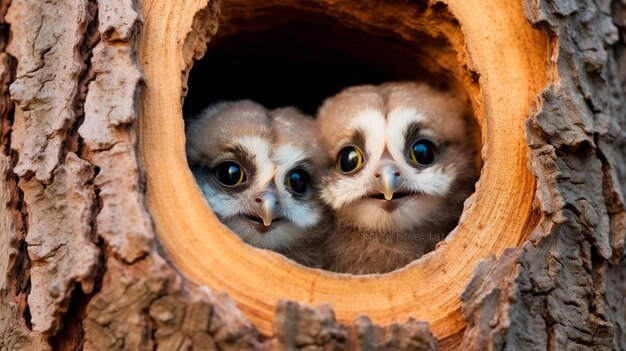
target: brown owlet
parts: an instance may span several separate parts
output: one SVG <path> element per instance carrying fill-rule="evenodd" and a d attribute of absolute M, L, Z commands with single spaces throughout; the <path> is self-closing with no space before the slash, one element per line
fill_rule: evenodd
<path fill-rule="evenodd" d="M 223 223 L 240 236 L 245 242 L 257 247 L 277 251 L 303 264 L 310 266 L 319 266 L 319 252 L 316 245 L 327 232 L 326 208 L 319 198 L 320 184 L 322 172 L 327 169 L 330 161 L 320 146 L 319 135 L 314 121 L 293 108 L 269 110 L 253 101 L 240 101 L 219 103 L 209 107 L 190 123 L 186 131 L 187 141 L 186 148 L 188 161 L 193 174 L 206 200 Z"/>
<path fill-rule="evenodd" d="M 479 173 L 478 156 L 479 142 L 478 129 L 468 114 L 465 105 L 453 97 L 418 83 L 389 83 L 378 86 L 362 86 L 352 87 L 327 100 L 319 110 L 317 122 L 322 133 L 328 156 L 335 160 L 335 165 L 323 180 L 321 198 L 334 210 L 335 226 L 324 246 L 324 268 L 334 271 L 357 274 L 382 273 L 400 268 L 430 251 L 456 226 L 463 208 L 463 202 L 474 190 Z"/>

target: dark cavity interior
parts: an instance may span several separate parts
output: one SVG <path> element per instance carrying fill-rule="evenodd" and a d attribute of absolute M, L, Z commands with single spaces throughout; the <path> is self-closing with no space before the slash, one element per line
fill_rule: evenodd
<path fill-rule="evenodd" d="M 334 95 L 346 87 L 363 84 L 377 84 L 389 81 L 419 80 L 443 89 L 448 89 L 451 81 L 455 81 L 455 76 L 428 53 L 435 49 L 437 53 L 451 50 L 445 39 L 436 39 L 425 35 L 418 41 L 407 41 L 389 31 L 378 31 L 374 34 L 369 31 L 344 27 L 334 18 L 320 14 L 292 14 L 289 19 L 269 28 L 256 29 L 248 27 L 240 28 L 231 22 L 222 23 L 218 34 L 208 45 L 207 51 L 203 58 L 194 64 L 188 80 L 188 90 L 183 113 L 189 118 L 198 113 L 207 105 L 220 101 L 251 99 L 270 108 L 295 106 L 304 112 L 313 115 L 326 98 Z"/>
<path fill-rule="evenodd" d="M 456 19 L 450 15 L 444 4 L 427 1 L 354 2 L 265 0 L 224 0 L 222 6 L 218 34 L 210 40 L 203 58 L 195 62 L 189 74 L 184 96 L 183 114 L 188 123 L 207 106 L 217 102 L 250 99 L 272 109 L 280 107 L 294 106 L 313 117 L 324 100 L 351 86 L 396 81 L 421 81 L 441 90 L 447 90 L 470 106 L 481 107 L 478 75 L 465 64 L 465 43 Z M 476 112 L 477 121 L 481 122 L 480 109 L 467 108 Z M 409 193 L 396 193 L 395 198 L 406 197 Z M 373 198 L 384 200 L 383 194 L 373 194 Z M 476 154 L 476 164 L 482 164 L 480 154 Z M 261 218 L 251 216 L 252 221 L 262 223 Z"/>

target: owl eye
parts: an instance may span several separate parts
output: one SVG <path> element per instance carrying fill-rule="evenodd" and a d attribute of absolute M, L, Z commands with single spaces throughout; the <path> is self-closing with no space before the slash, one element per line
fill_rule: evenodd
<path fill-rule="evenodd" d="M 360 168 L 363 162 L 363 156 L 360 150 L 354 146 L 347 146 L 342 149 L 339 153 L 338 158 L 338 166 L 339 170 L 345 173 L 348 173 Z"/>
<path fill-rule="evenodd" d="M 244 170 L 242 166 L 237 163 L 233 161 L 227 161 L 220 164 L 216 167 L 215 175 L 219 183 L 224 186 L 229 187 L 235 186 L 240 184 L 246 181 L 246 175 Z"/>
<path fill-rule="evenodd" d="M 427 166 L 432 164 L 434 162 L 435 158 L 436 149 L 434 144 L 430 141 L 425 139 L 421 139 L 416 141 L 411 148 L 410 153 L 411 159 L 416 163 L 423 166 Z"/>
<path fill-rule="evenodd" d="M 301 169 L 295 169 L 288 174 L 286 178 L 286 184 L 289 190 L 294 193 L 298 195 L 304 195 L 307 191 L 310 178 L 309 174 L 305 171 Z"/>

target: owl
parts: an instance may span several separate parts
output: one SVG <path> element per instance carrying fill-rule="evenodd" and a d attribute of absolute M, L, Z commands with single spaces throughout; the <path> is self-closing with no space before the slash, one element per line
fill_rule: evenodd
<path fill-rule="evenodd" d="M 313 119 L 303 115 L 294 108 L 285 108 L 269 110 L 254 102 L 245 100 L 219 103 L 209 107 L 190 123 L 186 130 L 186 150 L 189 166 L 206 200 L 221 221 L 239 236 L 243 241 L 256 247 L 277 251 L 305 265 L 319 266 L 319 250 L 315 247 L 327 232 L 328 212 L 319 197 L 319 187 L 323 172 L 328 169 L 330 160 L 322 149 L 318 131 Z"/>
<path fill-rule="evenodd" d="M 357 274 L 384 273 L 400 268 L 430 251 L 455 227 L 462 211 L 464 200 L 474 191 L 480 168 L 478 153 L 480 143 L 478 129 L 463 102 L 452 96 L 420 83 L 408 82 L 351 87 L 326 100 L 318 113 L 317 120 L 328 156 L 333 159 L 335 164 L 322 181 L 321 199 L 334 211 L 334 228 L 323 246 L 323 267 L 332 271 Z"/>

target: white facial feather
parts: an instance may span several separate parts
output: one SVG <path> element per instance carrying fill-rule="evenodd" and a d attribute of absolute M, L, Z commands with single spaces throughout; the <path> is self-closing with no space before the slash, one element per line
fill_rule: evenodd
<path fill-rule="evenodd" d="M 299 242 L 302 238 L 298 236 L 294 235 L 294 233 L 299 233 L 300 229 L 292 224 L 290 223 L 285 223 L 264 234 L 260 234 L 252 224 L 246 221 L 238 220 L 240 221 L 224 221 L 229 228 L 240 236 L 243 241 L 256 247 L 274 250 L 286 249 Z"/>
<path fill-rule="evenodd" d="M 376 162 L 371 162 L 368 156 L 363 166 L 363 169 L 353 175 L 346 175 L 339 178 L 336 182 L 327 184 L 325 188 L 322 192 L 322 199 L 333 208 L 337 210 L 362 198 L 371 184 L 373 176 L 376 166 Z M 366 150 L 361 150 L 367 155 L 373 155 L 372 160 L 379 158 L 383 154 L 385 143 L 385 134 L 379 132 L 385 129 L 385 122 L 384 117 L 379 111 L 373 110 L 366 110 L 361 112 L 351 121 L 350 128 L 353 130 L 361 130 L 365 136 L 366 140 Z M 335 155 L 346 145 L 346 140 L 335 145 Z"/>
<path fill-rule="evenodd" d="M 245 136 L 234 141 L 234 144 L 239 146 L 248 152 L 247 153 L 253 156 L 253 162 L 256 168 L 256 173 L 253 181 L 255 185 L 255 188 L 266 186 L 274 177 L 275 173 L 275 168 L 271 159 L 272 147 L 269 142 L 269 141 L 259 136 Z"/>
<path fill-rule="evenodd" d="M 307 158 L 307 154 L 302 150 L 290 144 L 278 146 L 274 151 L 272 159 L 277 166 L 276 177 L 275 181 L 281 197 L 284 203 L 283 209 L 286 217 L 290 218 L 294 224 L 302 228 L 308 228 L 317 224 L 321 218 L 321 211 L 313 206 L 309 203 L 304 203 L 296 201 L 293 194 L 286 188 L 285 180 L 289 172 L 300 165 Z"/>
<path fill-rule="evenodd" d="M 307 157 L 306 153 L 302 150 L 290 144 L 280 145 L 274 149 L 272 158 L 275 163 L 285 170 L 285 172 L 300 164 Z"/>
<path fill-rule="evenodd" d="M 389 113 L 384 130 L 385 130 L 385 137 L 388 149 L 395 160 L 400 160 L 404 159 L 405 151 L 405 134 L 410 124 L 415 123 L 419 123 L 425 121 L 426 117 L 413 108 L 399 107 Z"/>
<path fill-rule="evenodd" d="M 433 196 L 443 196 L 448 193 L 449 187 L 454 177 L 454 170 L 449 168 L 444 171 L 436 164 L 432 166 L 418 170 L 407 162 L 407 155 L 405 135 L 409 126 L 414 123 L 418 123 L 426 121 L 427 117 L 413 108 L 399 107 L 390 112 L 387 121 L 385 132 L 387 139 L 387 147 L 402 175 L 403 184 L 402 185 L 412 191 L 422 193 Z M 425 137 L 434 137 L 434 133 L 426 129 L 422 128 L 419 133 Z"/>
<path fill-rule="evenodd" d="M 366 110 L 361 112 L 355 117 L 349 127 L 354 130 L 360 130 L 364 133 L 366 140 L 366 150 L 362 150 L 371 155 L 372 159 L 378 159 L 383 153 L 387 138 L 385 133 L 381 133 L 381 131 L 385 131 L 386 127 L 386 122 L 384 117 L 380 111 L 374 110 Z"/>
<path fill-rule="evenodd" d="M 256 170 L 254 179 L 250 179 L 251 185 L 241 193 L 230 194 L 222 191 L 218 188 L 214 187 L 213 183 L 208 182 L 201 185 L 201 188 L 205 197 L 218 216 L 224 220 L 250 213 L 254 208 L 251 203 L 250 198 L 254 199 L 255 195 L 267 186 L 274 176 L 274 168 L 270 158 L 271 147 L 268 142 L 259 136 L 248 136 L 236 139 L 232 143 L 232 144 L 245 150 L 251 156 Z"/>
<path fill-rule="evenodd" d="M 432 219 L 432 212 L 436 210 L 440 203 L 434 199 L 414 198 L 407 198 L 402 205 L 395 210 L 390 212 L 382 210 L 379 205 L 367 201 L 356 206 L 346 206 L 342 212 L 342 221 L 350 220 L 350 225 L 360 230 L 393 233 L 404 233 L 417 226 L 427 220 Z"/>
<path fill-rule="evenodd" d="M 195 174 L 204 196 L 214 211 L 223 222 L 246 242 L 254 246 L 280 251 L 305 240 L 314 239 L 310 236 L 318 235 L 314 230 L 322 218 L 323 210 L 318 201 L 309 194 L 307 199 L 299 198 L 287 189 L 286 178 L 290 171 L 301 166 L 308 156 L 307 151 L 290 144 L 276 145 L 265 135 L 256 135 L 252 134 L 230 139 L 227 145 L 242 150 L 248 157 L 247 162 L 243 163 L 230 153 L 217 157 L 218 163 L 230 160 L 253 166 L 255 168 L 245 170 L 248 184 L 240 190 L 227 191 L 214 181 L 208 181 L 202 177 L 214 177 L 214 174 Z M 262 234 L 258 229 L 259 224 L 251 221 L 245 216 L 258 216 L 259 204 L 255 201 L 260 195 L 271 191 L 276 197 L 275 218 L 286 218 Z M 295 121 L 283 121 L 283 127 L 294 128 Z M 223 135 L 228 135 L 227 127 L 223 127 L 218 130 Z M 199 136 L 206 139 L 206 134 Z"/>
<path fill-rule="evenodd" d="M 467 118 L 466 107 L 461 99 L 416 82 L 397 82 L 375 86 L 369 85 L 348 88 L 325 102 L 318 115 L 318 123 L 324 134 L 329 154 L 337 158 L 343 148 L 353 143 L 364 153 L 362 166 L 346 174 L 336 165 L 325 178 L 321 197 L 334 211 L 335 229 L 323 246 L 324 267 L 332 271 L 357 274 L 389 272 L 403 266 L 435 248 L 436 243 L 443 239 L 456 225 L 465 200 L 471 193 L 478 174 L 476 161 L 477 151 L 475 126 Z M 424 138 L 434 145 L 435 159 L 431 165 L 422 165 L 412 159 L 410 152 L 414 143 Z M 353 168 L 356 163 L 343 155 L 341 167 Z"/>
<path fill-rule="evenodd" d="M 336 210 L 340 211 L 340 215 L 352 218 L 352 223 L 358 223 L 358 227 L 379 230 L 390 228 L 397 230 L 403 230 L 416 226 L 428 219 L 441 203 L 437 198 L 447 194 L 456 175 L 454 167 L 450 166 L 445 169 L 436 164 L 422 168 L 411 165 L 406 148 L 405 134 L 410 125 L 426 121 L 426 117 L 413 108 L 407 107 L 397 107 L 388 114 L 387 118 L 379 111 L 369 109 L 362 111 L 351 120 L 350 129 L 361 131 L 365 136 L 364 165 L 355 174 L 341 175 L 327 185 L 322 194 L 323 200 Z M 381 158 L 387 149 L 394 166 L 401 174 L 401 190 L 422 194 L 419 198 L 411 198 L 403 200 L 400 206 L 395 211 L 387 211 L 367 199 L 380 180 L 373 175 L 380 170 L 382 163 L 388 164 L 389 160 Z M 425 137 L 434 137 L 434 132 L 421 128 L 420 133 Z M 334 145 L 338 152 L 345 144 Z"/>

